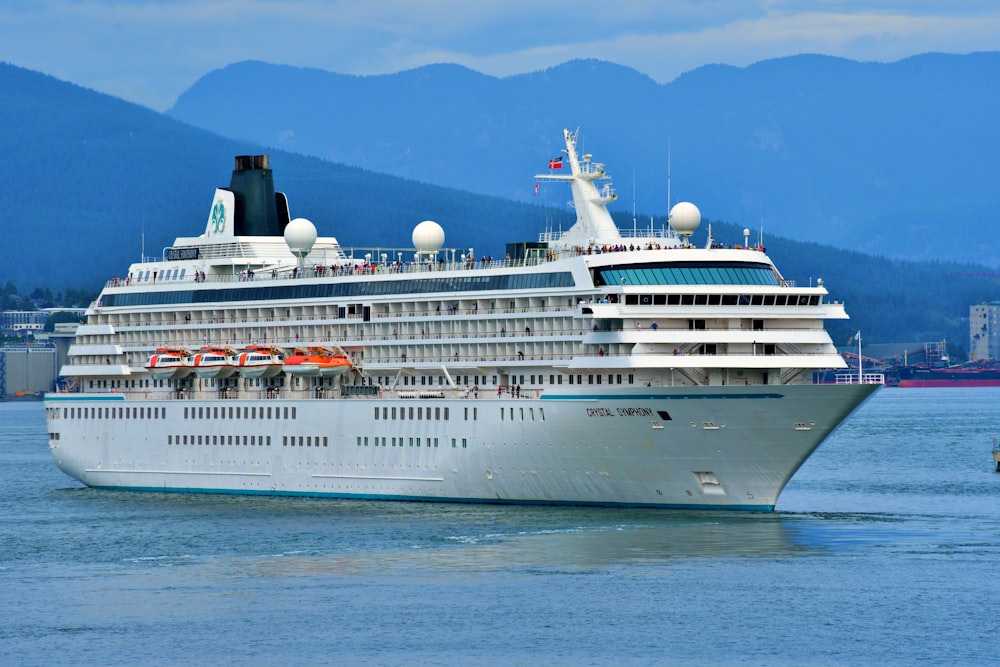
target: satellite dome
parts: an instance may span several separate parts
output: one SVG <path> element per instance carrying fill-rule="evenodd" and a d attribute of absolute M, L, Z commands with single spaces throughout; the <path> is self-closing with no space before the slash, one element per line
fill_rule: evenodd
<path fill-rule="evenodd" d="M 412 243 L 419 253 L 428 254 L 436 252 L 442 248 L 445 238 L 444 230 L 439 224 L 433 221 L 427 220 L 418 224 L 414 229 L 412 233 Z"/>
<path fill-rule="evenodd" d="M 290 221 L 287 225 L 284 232 L 284 239 L 291 252 L 298 257 L 302 258 L 310 252 L 317 238 L 317 231 L 312 222 L 304 218 L 297 218 Z"/>
<path fill-rule="evenodd" d="M 679 236 L 688 237 L 696 230 L 700 223 L 701 219 L 699 208 L 690 202 L 679 202 L 671 208 L 668 219 L 669 223 Z"/>

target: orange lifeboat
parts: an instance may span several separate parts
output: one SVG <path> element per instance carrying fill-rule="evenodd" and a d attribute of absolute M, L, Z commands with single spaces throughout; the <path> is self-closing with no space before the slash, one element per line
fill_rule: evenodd
<path fill-rule="evenodd" d="M 178 379 L 183 378 L 191 374 L 193 370 L 190 354 L 185 350 L 177 348 L 171 348 L 161 347 L 156 350 L 145 366 L 155 379 Z"/>
<path fill-rule="evenodd" d="M 286 373 L 301 377 L 327 377 L 340 375 L 346 373 L 351 367 L 351 363 L 347 356 L 341 353 L 335 353 L 321 347 L 311 347 L 304 351 L 297 349 L 284 359 L 283 368 Z"/>
<path fill-rule="evenodd" d="M 239 353 L 236 358 L 236 368 L 244 378 L 269 378 L 278 375 L 282 370 L 284 361 L 281 352 L 275 348 L 263 346 L 247 346 L 244 352 Z"/>
<path fill-rule="evenodd" d="M 209 347 L 201 347 L 194 356 L 192 365 L 195 374 L 200 378 L 225 378 L 233 375 L 236 371 L 235 359 L 232 351 L 227 348 Z"/>

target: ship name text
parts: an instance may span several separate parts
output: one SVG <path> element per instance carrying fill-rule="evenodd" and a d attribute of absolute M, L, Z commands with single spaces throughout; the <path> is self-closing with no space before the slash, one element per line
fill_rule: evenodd
<path fill-rule="evenodd" d="M 598 407 L 596 408 L 587 408 L 586 412 L 589 417 L 649 417 L 653 416 L 653 410 L 649 408 L 639 407 L 621 407 L 613 409 L 609 408 Z"/>

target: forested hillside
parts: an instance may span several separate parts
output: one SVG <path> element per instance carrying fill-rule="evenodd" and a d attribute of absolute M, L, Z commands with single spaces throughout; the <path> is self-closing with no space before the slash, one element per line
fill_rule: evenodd
<path fill-rule="evenodd" d="M 499 79 L 453 65 L 434 65 L 390 75 L 361 77 L 257 62 L 237 63 L 205 75 L 179 98 L 170 115 L 217 133 L 395 175 L 523 201 L 532 200 L 532 179 L 562 149 L 561 130 L 581 128 L 581 148 L 608 166 L 622 195 L 618 210 L 631 210 L 633 191 L 640 211 L 667 212 L 667 153 L 671 153 L 673 198 L 694 201 L 706 215 L 801 240 L 904 259 L 971 261 L 1000 267 L 1000 251 L 992 234 L 1000 209 L 994 181 L 1000 170 L 1000 52 L 962 55 L 924 54 L 893 63 L 859 62 L 811 54 L 759 62 L 747 67 L 705 66 L 662 85 L 633 69 L 595 60 L 572 61 L 543 71 Z M 557 205 L 564 197 L 543 188 L 537 200 Z M 222 99 L 239 103 L 247 112 L 234 115 Z"/>
<path fill-rule="evenodd" d="M 12 281 L 24 295 L 38 288 L 95 290 L 112 275 L 121 275 L 142 250 L 155 257 L 176 237 L 202 233 L 215 187 L 228 185 L 234 155 L 266 151 L 261 146 L 222 138 L 141 107 L 9 65 L 0 65 L 0 185 L 5 243 L 0 245 L 0 285 Z M 410 181 L 270 149 L 277 188 L 287 193 L 293 215 L 313 219 L 322 235 L 334 235 L 346 246 L 410 247 L 410 230 L 423 219 L 434 219 L 445 227 L 448 247 L 475 248 L 477 254 L 501 255 L 507 240 L 534 240 L 543 229 L 568 229 L 575 217 L 564 204 L 551 209 Z M 767 249 L 786 277 L 803 283 L 823 277 L 833 297 L 845 301 L 854 319 L 849 323 L 831 322 L 831 331 L 844 341 L 859 326 L 869 341 L 968 339 L 966 318 L 970 304 L 997 297 L 997 281 L 973 275 L 991 271 L 981 266 L 897 261 L 766 235 Z M 742 226 L 713 222 L 714 237 L 729 243 L 742 242 Z M 631 214 L 618 211 L 619 225 L 631 227 Z M 695 239 L 703 244 L 708 227 L 704 222 Z"/>

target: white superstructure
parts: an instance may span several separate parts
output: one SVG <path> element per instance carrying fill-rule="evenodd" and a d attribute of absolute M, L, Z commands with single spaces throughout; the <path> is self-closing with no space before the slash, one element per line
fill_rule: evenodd
<path fill-rule="evenodd" d="M 621 235 L 605 206 L 616 197 L 602 165 L 576 153 L 576 133 L 564 132 L 567 173 L 537 176 L 570 184 L 578 222 L 563 234 L 543 234 L 537 242 L 511 244 L 502 259 L 445 248 L 441 226 L 425 220 L 413 232 L 414 248 L 342 249 L 334 238 L 318 237 L 311 221 L 290 218 L 284 194 L 274 192 L 266 156 L 239 156 L 230 187 L 217 189 L 204 234 L 176 240 L 160 260 L 133 264 L 126 276 L 110 280 L 87 314 L 63 371 L 68 389 L 46 396 L 50 448 L 61 469 L 90 487 L 431 500 L 772 509 L 782 488 L 806 458 L 880 384 L 875 376 L 831 385 L 813 384 L 815 372 L 845 367 L 823 326 L 824 320 L 848 318 L 841 303 L 828 301 L 823 283 L 805 288 L 784 279 L 760 246 L 690 243 L 701 216 L 689 202 L 671 209 L 671 229 Z M 298 350 L 336 349 L 351 362 L 338 374 L 302 374 L 241 368 L 240 349 L 272 350 L 277 362 Z M 197 350 L 228 349 L 234 355 L 216 363 L 234 372 L 157 373 L 151 361 L 159 350 Z"/>

